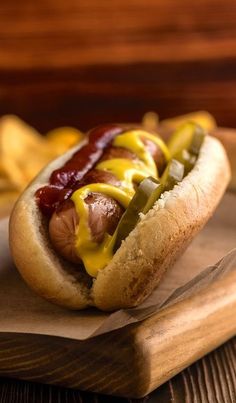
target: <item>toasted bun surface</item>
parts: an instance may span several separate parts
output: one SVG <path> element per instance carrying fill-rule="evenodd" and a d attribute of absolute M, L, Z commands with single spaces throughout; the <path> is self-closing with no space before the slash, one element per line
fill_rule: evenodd
<path fill-rule="evenodd" d="M 227 154 L 230 164 L 232 174 L 231 176 L 231 180 L 229 184 L 229 189 L 232 191 L 236 191 L 236 138 L 236 134 L 235 129 L 222 128 L 218 128 L 214 130 L 213 135 L 220 140 L 224 147 L 227 153 Z"/>
<path fill-rule="evenodd" d="M 226 188 L 230 178 L 230 170 L 226 154 L 220 142 L 214 138 L 207 136 L 201 148 L 199 157 L 192 171 L 172 190 L 164 193 L 161 198 L 149 212 L 143 217 L 136 227 L 123 242 L 111 261 L 104 269 L 99 272 L 97 278 L 93 280 L 84 271 L 60 258 L 53 249 L 48 238 L 47 221 L 42 215 L 37 206 L 34 195 L 37 189 L 47 184 L 52 171 L 61 166 L 69 159 L 75 150 L 71 150 L 47 166 L 24 192 L 16 204 L 10 219 L 10 245 L 13 258 L 18 269 L 29 286 L 42 296 L 55 303 L 73 309 L 82 309 L 93 305 L 103 310 L 111 310 L 138 305 L 147 297 L 158 284 L 164 272 L 170 267 L 196 234 L 211 216 Z"/>

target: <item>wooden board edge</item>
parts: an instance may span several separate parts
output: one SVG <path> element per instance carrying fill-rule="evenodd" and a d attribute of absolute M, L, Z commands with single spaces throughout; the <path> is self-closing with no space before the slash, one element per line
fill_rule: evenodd
<path fill-rule="evenodd" d="M 134 340 L 134 334 L 132 330 L 136 326 L 132 325 L 126 328 L 108 333 L 88 340 L 82 341 L 53 336 L 34 334 L 10 333 L 0 333 L 0 376 L 8 377 L 77 389 L 112 395 L 129 397 L 131 393 L 138 388 L 140 381 L 140 373 L 139 368 L 140 360 L 137 361 L 137 354 L 139 354 L 135 347 Z"/>
<path fill-rule="evenodd" d="M 195 295 L 172 306 L 168 307 L 159 313 L 146 320 L 134 329 L 136 348 L 145 360 L 145 369 L 142 369 L 141 360 L 139 365 L 140 372 L 139 377 L 141 382 L 143 374 L 146 370 L 145 381 L 139 389 L 139 395 L 135 395 L 135 390 L 131 392 L 132 396 L 138 397 L 142 397 L 149 393 L 191 364 L 219 346 L 236 334 L 236 324 L 235 320 L 236 306 L 236 271 L 226 274 L 225 277 L 215 282 Z"/>

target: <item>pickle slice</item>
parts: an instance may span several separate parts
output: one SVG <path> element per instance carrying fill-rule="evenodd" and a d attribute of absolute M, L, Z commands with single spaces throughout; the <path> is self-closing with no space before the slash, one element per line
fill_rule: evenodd
<path fill-rule="evenodd" d="M 190 150 L 189 149 L 192 144 L 194 137 L 195 139 L 196 148 L 197 148 L 198 140 L 196 139 L 199 139 L 199 143 L 201 143 L 200 139 L 205 135 L 205 133 L 201 126 L 193 122 L 189 122 L 182 124 L 172 135 L 168 143 L 168 147 L 170 152 L 171 157 L 173 157 L 184 149 Z"/>
<path fill-rule="evenodd" d="M 191 171 L 195 164 L 197 159 L 197 156 L 190 153 L 188 150 L 184 149 L 183 150 L 176 154 L 175 157 L 176 160 L 183 164 L 184 168 L 184 176 L 185 176 Z"/>
<path fill-rule="evenodd" d="M 198 156 L 202 145 L 206 134 L 205 133 L 201 128 L 199 125 L 198 128 L 194 133 L 191 144 L 190 145 L 188 149 L 189 152 L 195 156 Z"/>
<path fill-rule="evenodd" d="M 140 184 L 128 207 L 124 213 L 119 223 L 115 233 L 114 252 L 120 247 L 122 241 L 126 238 L 136 225 L 140 218 L 140 213 L 146 214 L 153 206 L 154 204 L 159 198 L 162 192 L 170 190 L 178 183 L 182 180 L 184 176 L 192 169 L 195 163 L 205 136 L 203 129 L 195 123 L 188 122 L 175 132 L 170 141 L 171 146 L 170 153 L 176 155 L 169 163 L 163 174 L 160 182 L 156 179 L 152 177 L 145 178 Z"/>
<path fill-rule="evenodd" d="M 182 180 L 184 176 L 185 168 L 183 164 L 175 159 L 172 159 L 167 166 L 161 178 L 161 183 L 163 184 L 165 192 L 166 191 L 171 190 L 174 186 Z"/>
<path fill-rule="evenodd" d="M 205 131 L 198 125 L 194 123 L 188 122 L 188 132 L 187 129 L 187 123 L 186 126 L 185 131 L 180 131 L 180 129 L 173 134 L 172 145 L 172 150 L 177 150 L 180 146 L 181 142 L 182 142 L 183 147 L 185 143 L 185 146 L 174 154 L 174 159 L 180 162 L 184 165 L 184 177 L 191 171 L 195 164 L 198 156 L 205 137 Z M 190 123 L 192 126 L 192 134 L 190 128 Z M 174 141 L 176 141 L 176 146 L 174 146 Z M 183 137 L 186 135 L 185 140 Z"/>
<path fill-rule="evenodd" d="M 162 184 L 156 179 L 152 177 L 148 177 L 140 183 L 139 189 L 142 194 L 145 194 L 147 199 L 145 204 L 141 212 L 145 214 L 152 208 L 154 204 L 159 198 L 164 189 L 163 188 Z"/>
<path fill-rule="evenodd" d="M 120 247 L 121 243 L 129 234 L 133 230 L 140 218 L 139 214 L 141 213 L 146 214 L 158 199 L 163 191 L 163 185 L 156 179 L 152 177 L 148 177 L 143 180 L 138 187 L 135 194 L 130 202 L 128 207 L 124 213 L 117 227 L 115 235 L 116 237 L 114 245 L 114 252 Z"/>

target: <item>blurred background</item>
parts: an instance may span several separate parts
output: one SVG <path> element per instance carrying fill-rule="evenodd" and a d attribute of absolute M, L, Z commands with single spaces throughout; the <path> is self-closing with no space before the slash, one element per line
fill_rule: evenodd
<path fill-rule="evenodd" d="M 14 113 L 35 127 L 41 132 L 46 132 L 54 127 L 68 125 L 77 127 L 84 131 L 97 124 L 109 121 L 124 121 L 129 122 L 140 121 L 144 113 L 150 110 L 157 111 L 162 119 L 200 109 L 204 109 L 212 113 L 221 126 L 236 127 L 236 2 L 229 0 L 200 0 L 193 2 L 185 0 L 41 0 L 9 0 L 0 2 L 0 115 Z"/>
<path fill-rule="evenodd" d="M 230 189 L 236 189 L 236 131 L 228 128 L 236 128 L 236 3 L 231 0 L 200 0 L 193 2 L 185 0 L 16 0 L 0 1 L 0 218 L 9 213 L 16 199 L 36 174 L 51 160 L 82 140 L 86 131 L 99 124 L 110 122 L 139 123 L 147 129 L 156 130 L 166 138 L 184 120 L 194 120 L 222 141 L 228 153 L 233 174 Z M 208 111 L 189 116 L 185 114 L 196 111 Z M 185 115 L 180 119 L 167 119 L 179 115 Z"/>

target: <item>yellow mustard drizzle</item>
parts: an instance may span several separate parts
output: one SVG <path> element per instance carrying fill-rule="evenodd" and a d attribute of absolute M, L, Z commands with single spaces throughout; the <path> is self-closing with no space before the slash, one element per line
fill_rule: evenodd
<path fill-rule="evenodd" d="M 101 193 L 110 196 L 116 200 L 126 209 L 132 197 L 127 194 L 126 192 L 119 188 L 108 184 L 100 183 L 86 185 L 73 193 L 71 198 L 75 205 L 77 213 L 80 217 L 79 226 L 77 227 L 76 242 L 76 249 L 84 264 L 85 268 L 89 275 L 96 276 L 98 268 L 102 268 L 108 264 L 112 257 L 112 253 L 115 237 L 108 234 L 105 234 L 103 242 L 99 244 L 92 241 L 90 229 L 88 223 L 88 206 L 84 200 L 91 192 Z"/>
<path fill-rule="evenodd" d="M 148 153 L 145 146 L 143 143 L 140 138 L 143 134 L 143 131 L 139 130 L 141 131 L 133 131 L 127 132 L 116 137 L 113 143 L 114 146 L 121 147 L 125 148 L 133 152 L 146 166 L 146 168 L 149 168 L 152 173 L 152 176 L 157 176 L 157 172 L 156 165 L 152 157 L 149 152 Z"/>
<path fill-rule="evenodd" d="M 88 206 L 84 200 L 88 194 L 93 192 L 100 193 L 110 196 L 121 204 L 126 209 L 135 192 L 134 183 L 139 183 L 148 176 L 158 177 L 158 174 L 155 162 L 151 155 L 147 150 L 140 138 L 144 137 L 150 140 L 159 146 L 164 154 L 168 162 L 169 154 L 168 149 L 161 139 L 153 135 L 142 130 L 129 131 L 117 136 L 112 143 L 113 146 L 121 147 L 129 150 L 135 154 L 139 160 L 131 160 L 120 158 L 115 158 L 98 163 L 95 168 L 101 170 L 108 171 L 115 175 L 121 183 L 120 187 L 102 183 L 90 184 L 83 187 L 73 193 L 71 197 L 75 205 L 76 210 L 80 218 L 76 236 L 76 249 L 84 264 L 86 270 L 91 277 L 96 277 L 98 271 L 106 266 L 112 258 L 113 254 L 113 248 L 116 236 L 116 230 L 113 235 L 105 234 L 103 242 L 99 244 L 95 243 L 92 239 L 90 228 L 88 224 Z"/>
<path fill-rule="evenodd" d="M 115 175 L 121 182 L 121 188 L 133 197 L 135 191 L 134 188 L 134 182 L 139 183 L 148 176 L 156 176 L 145 164 L 140 161 L 133 161 L 126 159 L 118 158 L 116 159 L 112 159 L 103 161 L 96 166 L 96 169 L 107 171 Z"/>
<path fill-rule="evenodd" d="M 113 146 L 117 146 L 126 148 L 133 152 L 148 166 L 152 169 L 156 171 L 156 166 L 154 161 L 152 157 L 141 140 L 140 138 L 143 137 L 151 141 L 160 147 L 167 161 L 170 159 L 170 156 L 168 148 L 161 138 L 156 135 L 147 132 L 143 130 L 132 130 L 119 135 L 115 138 L 113 142 Z"/>

